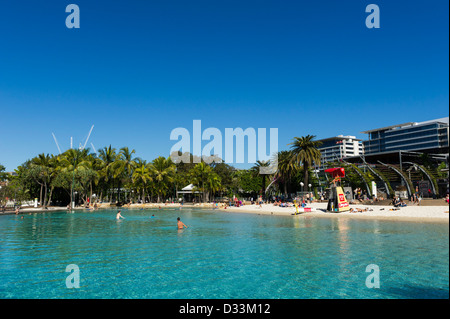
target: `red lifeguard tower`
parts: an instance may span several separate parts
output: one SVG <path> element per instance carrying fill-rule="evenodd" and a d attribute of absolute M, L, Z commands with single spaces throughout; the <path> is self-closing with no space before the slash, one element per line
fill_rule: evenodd
<path fill-rule="evenodd" d="M 345 178 L 345 168 L 334 168 L 326 169 L 325 172 L 330 174 L 334 178 L 330 186 L 330 191 L 327 208 L 327 211 L 334 212 L 341 212 L 350 210 L 349 204 L 346 199 L 342 188 L 340 184 L 341 182 L 341 178 Z"/>

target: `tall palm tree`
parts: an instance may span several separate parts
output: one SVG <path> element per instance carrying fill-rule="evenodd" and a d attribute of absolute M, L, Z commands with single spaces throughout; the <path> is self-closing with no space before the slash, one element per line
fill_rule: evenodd
<path fill-rule="evenodd" d="M 40 202 L 44 209 L 46 208 L 47 189 L 50 183 L 50 179 L 51 173 L 50 171 L 51 167 L 51 157 L 47 154 L 42 153 L 35 157 L 31 161 L 31 167 L 34 173 L 32 175 L 37 183 L 41 186 L 40 197 Z M 44 197 L 41 195 L 44 189 Z"/>
<path fill-rule="evenodd" d="M 119 152 L 118 157 L 113 165 L 114 178 L 119 178 L 119 183 L 117 191 L 118 199 L 120 203 L 120 190 L 122 182 L 122 177 L 125 184 L 131 182 L 132 177 L 133 169 L 135 165 L 135 161 L 133 159 L 133 155 L 136 151 L 134 149 L 130 151 L 128 147 L 122 147 Z"/>
<path fill-rule="evenodd" d="M 84 162 L 83 169 L 85 170 L 84 175 L 86 178 L 84 181 L 86 187 L 88 187 L 89 195 L 89 202 L 92 203 L 93 187 L 94 185 L 98 185 L 101 177 L 101 170 L 103 167 L 103 163 L 100 158 L 96 157 L 92 154 L 91 154 L 86 157 Z M 85 197 L 84 201 L 86 202 L 88 197 L 87 194 L 87 190 L 85 187 Z"/>
<path fill-rule="evenodd" d="M 89 155 L 89 149 L 70 149 L 61 154 L 60 163 L 60 167 L 59 171 L 66 174 L 69 173 L 72 175 L 72 182 L 70 188 L 70 203 L 74 202 L 73 201 L 73 195 L 75 180 L 75 176 L 80 169 L 86 165 L 86 162 Z"/>
<path fill-rule="evenodd" d="M 113 188 L 114 188 L 114 163 L 118 156 L 115 148 L 112 148 L 110 144 L 109 147 L 105 147 L 98 151 L 99 157 L 102 161 L 102 166 L 100 174 L 105 183 L 107 190 Z M 112 199 L 112 194 L 109 199 L 110 203 Z M 112 183 L 112 187 L 111 186 Z"/>
<path fill-rule="evenodd" d="M 294 137 L 294 141 L 287 145 L 292 145 L 291 150 L 293 155 L 292 160 L 293 162 L 303 166 L 304 174 L 304 184 L 308 186 L 309 178 L 308 174 L 310 166 L 312 167 L 313 162 L 320 162 L 321 154 L 320 150 L 318 148 L 322 143 L 314 140 L 316 136 L 312 135 L 309 135 L 301 137 Z"/>
<path fill-rule="evenodd" d="M 210 192 L 214 200 L 214 194 L 222 189 L 222 186 L 221 179 L 218 174 L 213 171 L 211 171 L 208 175 L 206 179 L 206 188 L 208 191 L 208 200 L 209 198 L 209 192 Z"/>
<path fill-rule="evenodd" d="M 284 191 L 286 197 L 287 195 L 287 186 L 298 171 L 299 167 L 298 163 L 292 160 L 293 156 L 292 151 L 281 151 L 276 154 L 277 165 L 277 169 L 275 173 L 275 177 L 277 180 L 277 182 L 282 181 L 284 185 Z"/>
<path fill-rule="evenodd" d="M 142 188 L 142 200 L 144 204 L 145 202 L 145 190 L 147 186 L 148 183 L 152 181 L 152 179 L 150 167 L 145 160 L 141 160 L 139 157 L 137 160 L 136 158 L 136 165 L 132 175 L 132 181 L 134 185 L 138 188 Z"/>
<path fill-rule="evenodd" d="M 150 165 L 155 190 L 157 194 L 157 200 L 159 204 L 161 196 L 165 194 L 169 187 L 174 181 L 175 165 L 170 158 L 165 158 L 161 156 L 153 160 L 151 167 Z"/>
<path fill-rule="evenodd" d="M 202 195 L 202 201 L 205 202 L 206 200 L 206 194 L 207 188 L 205 187 L 205 183 L 207 183 L 209 177 L 212 173 L 212 168 L 204 162 L 199 162 L 201 163 L 196 164 L 192 170 L 191 168 L 190 174 L 193 182 L 196 186 L 197 190 L 201 191 Z"/>

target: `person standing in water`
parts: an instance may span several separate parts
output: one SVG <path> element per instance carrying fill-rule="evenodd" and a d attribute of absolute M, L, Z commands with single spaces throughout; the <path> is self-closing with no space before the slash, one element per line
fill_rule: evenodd
<path fill-rule="evenodd" d="M 177 219 L 177 226 L 179 230 L 185 228 L 183 227 L 187 228 L 187 226 L 182 222 L 181 221 L 179 216 Z"/>
<path fill-rule="evenodd" d="M 121 215 L 121 211 L 119 210 L 116 216 L 116 219 L 119 220 L 121 219 L 119 218 L 126 219 Z"/>

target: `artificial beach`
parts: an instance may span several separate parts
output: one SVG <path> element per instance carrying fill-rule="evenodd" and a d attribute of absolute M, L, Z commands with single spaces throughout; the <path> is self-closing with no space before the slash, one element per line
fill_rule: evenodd
<path fill-rule="evenodd" d="M 352 210 L 338 213 L 330 212 L 326 211 L 327 202 L 314 202 L 307 205 L 306 212 L 297 212 L 296 206 L 283 207 L 272 204 L 253 204 L 244 202 L 244 204 L 238 207 L 234 206 L 229 206 L 222 203 L 201 203 L 181 205 L 177 203 L 158 203 L 132 204 L 122 207 L 116 207 L 106 203 L 98 205 L 98 209 L 118 209 L 122 210 L 135 209 L 160 209 L 163 214 L 165 208 L 176 208 L 180 209 L 197 208 L 218 210 L 229 213 L 239 213 L 284 216 L 312 218 L 345 218 L 366 219 L 400 221 L 430 222 L 449 223 L 449 206 L 445 205 L 423 206 L 412 205 L 395 209 L 391 205 L 355 204 L 350 205 Z M 61 207 L 49 207 L 44 210 L 40 208 L 24 208 L 20 209 L 20 214 L 44 212 L 61 211 Z M 0 213 L 0 215 L 10 214 L 14 214 L 14 211 L 4 213 Z M 85 210 L 85 208 L 79 207 L 75 210 Z"/>

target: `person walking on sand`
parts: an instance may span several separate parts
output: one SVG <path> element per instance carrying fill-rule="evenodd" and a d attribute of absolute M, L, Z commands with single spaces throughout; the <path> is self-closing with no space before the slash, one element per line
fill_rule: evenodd
<path fill-rule="evenodd" d="M 184 227 L 187 228 L 187 226 L 182 222 L 181 221 L 179 216 L 177 219 L 177 226 L 179 230 L 183 229 Z"/>
<path fill-rule="evenodd" d="M 126 219 L 121 215 L 121 211 L 119 210 L 116 216 L 116 219 L 119 220 L 121 219 L 119 218 Z"/>

